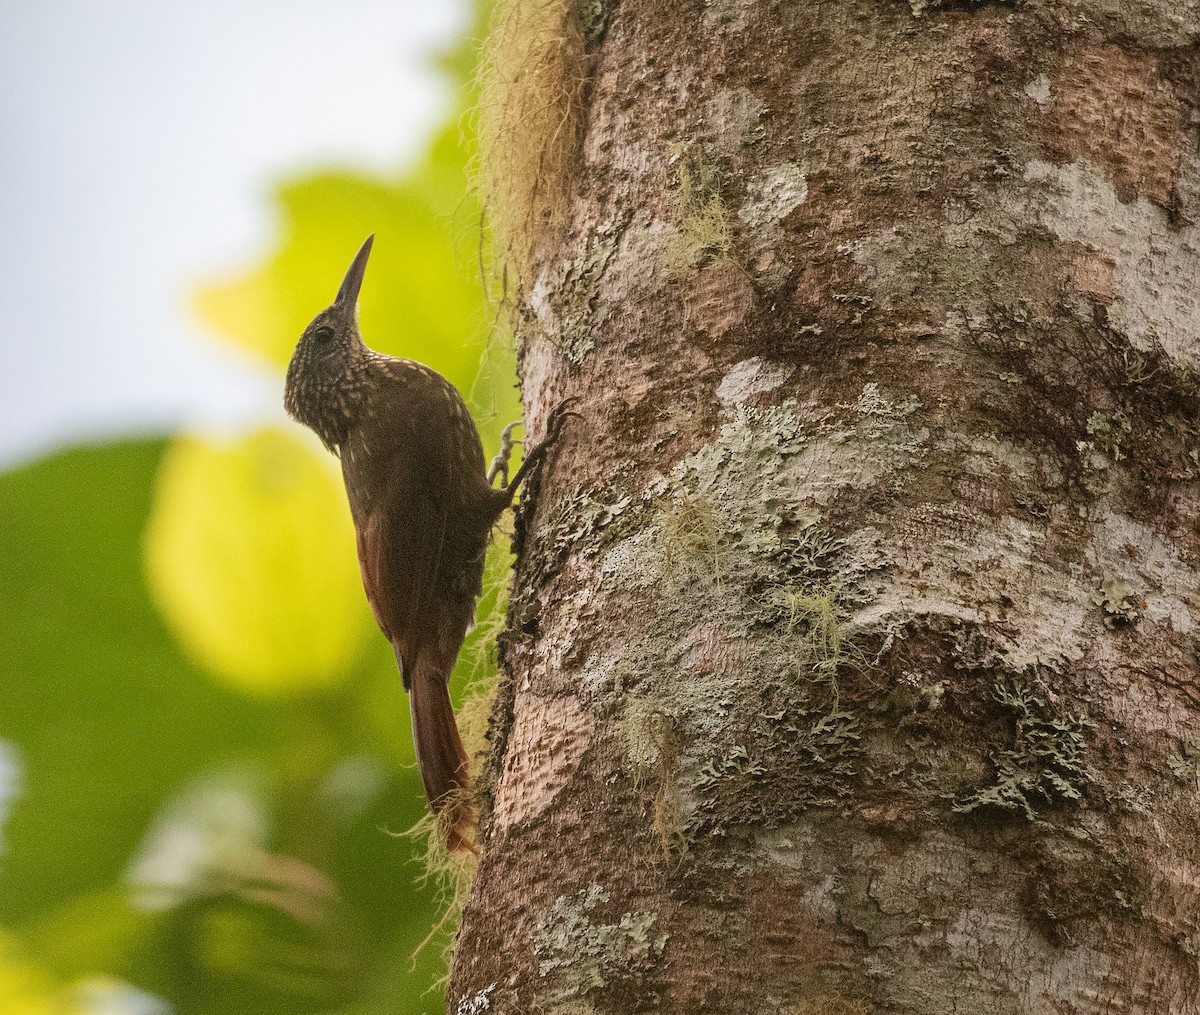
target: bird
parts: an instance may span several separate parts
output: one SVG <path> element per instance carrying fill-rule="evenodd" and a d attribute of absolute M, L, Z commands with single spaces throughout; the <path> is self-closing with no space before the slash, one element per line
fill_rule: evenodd
<path fill-rule="evenodd" d="M 416 361 L 382 354 L 366 346 L 357 322 L 358 298 L 375 234 L 365 239 L 345 274 L 334 301 L 314 317 L 299 338 L 287 369 L 283 404 L 291 418 L 314 431 L 328 450 L 339 458 L 355 532 L 362 583 L 377 624 L 391 644 L 409 702 L 416 761 L 427 797 L 451 851 L 473 851 L 474 812 L 469 799 L 469 763 L 456 723 L 447 685 L 458 654 L 474 619 L 490 532 L 521 484 L 558 439 L 577 399 L 567 399 L 549 414 L 544 440 L 528 451 L 512 482 L 506 482 L 513 423 L 505 428 L 500 453 L 487 471 L 479 432 L 458 390 L 435 370 Z"/>

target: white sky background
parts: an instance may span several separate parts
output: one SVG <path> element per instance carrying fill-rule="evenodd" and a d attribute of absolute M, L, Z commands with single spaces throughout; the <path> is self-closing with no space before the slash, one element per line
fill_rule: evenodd
<path fill-rule="evenodd" d="M 194 425 L 239 425 L 280 414 L 281 378 L 202 332 L 188 314 L 188 297 L 197 282 L 252 263 L 272 248 L 276 227 L 269 185 L 293 173 L 335 167 L 390 175 L 419 152 L 448 108 L 449 93 L 428 64 L 431 53 L 448 46 L 467 21 L 463 0 L 189 0 L 0 0 L 0 354 L 0 469 L 65 443 Z"/>

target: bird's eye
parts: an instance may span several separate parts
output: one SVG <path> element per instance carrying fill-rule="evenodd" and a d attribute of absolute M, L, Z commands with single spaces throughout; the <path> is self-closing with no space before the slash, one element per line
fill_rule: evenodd
<path fill-rule="evenodd" d="M 334 331 L 331 327 L 325 326 L 320 326 L 314 332 L 314 339 L 319 343 L 328 343 L 334 336 Z"/>

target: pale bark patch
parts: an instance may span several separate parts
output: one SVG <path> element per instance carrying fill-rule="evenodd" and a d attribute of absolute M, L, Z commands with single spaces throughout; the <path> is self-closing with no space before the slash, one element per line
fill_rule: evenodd
<path fill-rule="evenodd" d="M 1174 175 L 1179 162 L 1183 112 L 1173 92 L 1157 75 L 1154 59 L 1110 44 L 1075 54 L 1055 79 L 1056 98 L 1044 123 L 1046 148 L 1067 162 L 1083 158 L 1102 167 L 1122 200 L 1127 201 L 1137 195 L 1163 206 L 1170 201 Z"/>
<path fill-rule="evenodd" d="M 592 738 L 594 721 L 574 699 L 558 698 L 549 700 L 527 695 L 518 699 L 516 715 L 507 753 L 505 770 L 498 784 L 493 815 L 493 830 L 497 833 L 531 820 L 547 808 L 572 777 Z"/>
<path fill-rule="evenodd" d="M 954 505 L 919 505 L 908 513 L 893 541 L 896 568 L 889 586 L 853 618 L 858 625 L 890 627 L 913 618 L 941 616 L 954 622 L 992 629 L 1003 650 L 1004 663 L 1013 670 L 1081 658 L 1092 639 L 1086 617 L 1095 611 L 1092 582 L 1079 575 L 1061 572 L 1045 560 L 1042 533 L 1014 518 L 994 518 Z M 1097 615 L 1094 628 L 1102 628 Z"/>
<path fill-rule="evenodd" d="M 757 143 L 765 137 L 765 130 L 762 121 L 766 113 L 766 107 L 752 92 L 745 88 L 721 89 L 706 105 L 705 126 L 713 133 L 713 148 L 718 155 L 733 156 L 742 146 Z"/>
<path fill-rule="evenodd" d="M 1043 185 L 1044 198 L 1036 213 L 1042 224 L 1061 240 L 1083 244 L 1113 263 L 1115 298 L 1108 312 L 1111 323 L 1123 331 L 1134 348 L 1149 349 L 1156 338 L 1168 356 L 1200 365 L 1200 286 L 1200 227 L 1193 225 L 1170 229 L 1165 213 L 1144 197 L 1123 205 L 1109 180 L 1094 166 L 1082 161 L 1061 167 L 1034 160 L 1025 168 L 1026 181 Z"/>
<path fill-rule="evenodd" d="M 769 224 L 780 222 L 806 200 L 808 192 L 807 180 L 803 171 L 796 163 L 789 162 L 765 169 L 752 178 L 748 186 L 748 199 L 738 213 L 738 217 L 752 229 L 759 229 Z"/>
<path fill-rule="evenodd" d="M 687 315 L 690 324 L 711 338 L 718 339 L 731 332 L 743 322 L 754 307 L 755 294 L 743 270 L 735 264 L 724 260 L 719 260 L 696 273 L 685 298 Z"/>
<path fill-rule="evenodd" d="M 1024 89 L 1026 95 L 1042 106 L 1050 103 L 1052 94 L 1050 81 L 1045 73 L 1041 73 L 1034 79 L 1027 83 Z"/>
<path fill-rule="evenodd" d="M 1020 998 L 1024 1015 L 1056 1015 L 1066 1003 L 1073 1013 L 1110 1011 L 1109 996 L 1105 990 L 1111 962 L 1107 954 L 1085 947 L 1060 949 L 1053 946 L 1026 921 L 1018 916 L 971 909 L 963 912 L 945 935 L 946 944 L 959 960 L 972 963 L 983 973 Z"/>
<path fill-rule="evenodd" d="M 1105 574 L 1118 576 L 1146 600 L 1145 620 L 1182 634 L 1191 634 L 1195 628 L 1195 619 L 1200 613 L 1200 591 L 1195 584 L 1195 571 L 1184 560 L 1175 544 L 1165 538 L 1152 526 L 1118 513 L 1109 513 L 1097 522 L 1093 530 L 1094 538 L 1089 554 L 1092 563 Z"/>
<path fill-rule="evenodd" d="M 645 211 L 637 211 L 621 232 L 613 259 L 609 264 L 605 278 L 604 298 L 611 305 L 620 306 L 660 287 L 663 282 L 664 254 L 675 228 L 662 219 L 653 216 Z"/>
<path fill-rule="evenodd" d="M 716 392 L 718 398 L 725 403 L 740 404 L 755 396 L 775 389 L 782 385 L 794 371 L 794 368 L 775 363 L 768 363 L 758 356 L 736 363 L 728 372 L 718 386 Z"/>

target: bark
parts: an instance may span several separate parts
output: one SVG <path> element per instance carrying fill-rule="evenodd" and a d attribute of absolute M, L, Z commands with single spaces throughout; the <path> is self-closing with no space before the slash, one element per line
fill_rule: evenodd
<path fill-rule="evenodd" d="M 546 232 L 518 302 L 523 384 L 533 428 L 563 396 L 581 395 L 584 417 L 550 462 L 525 514 L 492 748 L 482 861 L 460 936 L 447 1007 L 457 1013 L 1180 1013 L 1200 1011 L 1200 638 L 1200 151 L 1200 12 L 1195 0 L 1030 2 L 625 0 L 588 6 L 591 58 L 582 147 L 561 232 Z"/>

